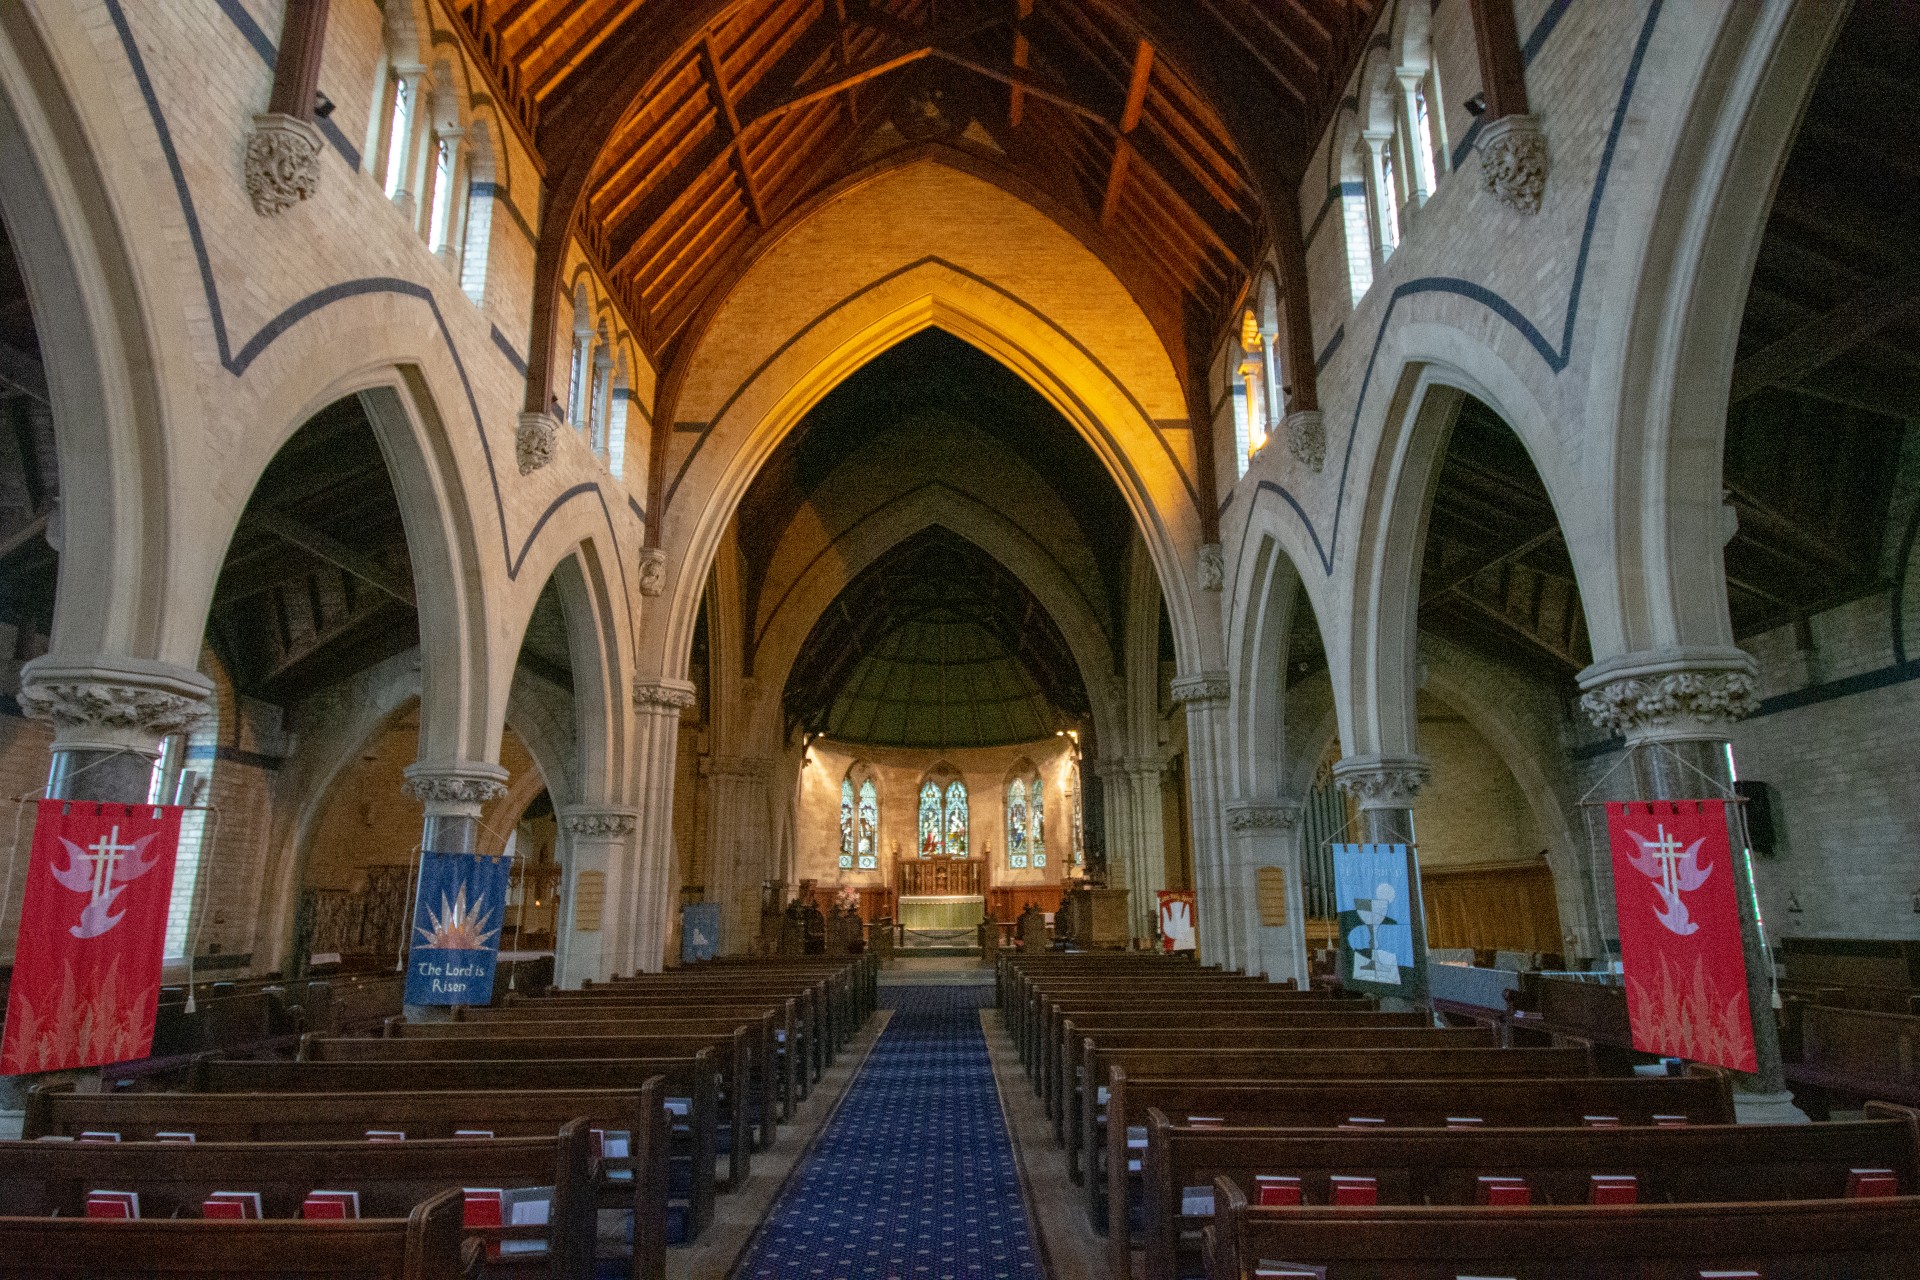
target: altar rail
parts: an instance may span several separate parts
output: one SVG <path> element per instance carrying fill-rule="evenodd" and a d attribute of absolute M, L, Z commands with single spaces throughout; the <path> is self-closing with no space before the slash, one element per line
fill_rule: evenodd
<path fill-rule="evenodd" d="M 897 864 L 898 892 L 901 897 L 924 896 L 982 896 L 985 884 L 984 859 L 927 859 L 918 861 L 904 861 Z"/>

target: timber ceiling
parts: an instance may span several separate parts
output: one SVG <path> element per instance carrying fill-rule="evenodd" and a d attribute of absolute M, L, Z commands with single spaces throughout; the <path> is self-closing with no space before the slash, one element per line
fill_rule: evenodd
<path fill-rule="evenodd" d="M 51 630 L 58 558 L 47 540 L 50 517 L 59 493 L 49 394 L 31 307 L 5 228 L 0 224 L 0 621 L 14 630 L 0 651 L 0 662 L 25 660 L 42 653 Z"/>
<path fill-rule="evenodd" d="M 906 540 L 853 579 L 817 621 L 788 677 L 782 698 L 789 725 L 852 742 L 939 750 L 1032 741 L 1084 720 L 1090 707 L 1077 662 L 1046 610 L 1014 575 L 972 542 L 936 526 Z"/>
<path fill-rule="evenodd" d="M 935 149 L 1045 207 L 1115 267 L 1166 335 L 1204 346 L 1229 318 L 1266 236 L 1260 190 L 1275 191 L 1299 172 L 1380 7 L 1379 0 L 442 0 L 535 143 L 555 189 L 578 192 L 578 223 L 657 357 L 668 350 L 773 232 L 843 178 L 918 149 Z"/>

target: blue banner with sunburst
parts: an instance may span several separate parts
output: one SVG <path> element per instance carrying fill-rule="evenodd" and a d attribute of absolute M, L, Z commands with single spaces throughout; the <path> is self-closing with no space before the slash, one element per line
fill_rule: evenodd
<path fill-rule="evenodd" d="M 410 1005 L 482 1005 L 490 1003 L 509 883 L 510 859 L 483 855 L 424 852 L 421 857 L 404 999 Z"/>

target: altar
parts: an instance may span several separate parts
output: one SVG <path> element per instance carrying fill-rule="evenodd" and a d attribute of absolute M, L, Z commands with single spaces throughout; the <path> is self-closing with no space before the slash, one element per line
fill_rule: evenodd
<path fill-rule="evenodd" d="M 978 923 L 985 917 L 985 860 L 940 858 L 900 862 L 896 870 L 902 948 L 978 948 Z"/>

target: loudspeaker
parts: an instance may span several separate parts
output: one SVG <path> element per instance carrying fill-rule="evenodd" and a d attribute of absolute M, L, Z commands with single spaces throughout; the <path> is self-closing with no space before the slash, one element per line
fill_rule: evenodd
<path fill-rule="evenodd" d="M 1750 848 L 1757 856 L 1774 857 L 1777 851 L 1773 803 L 1773 787 L 1764 782 L 1741 779 L 1735 785 L 1735 792 L 1746 800 L 1744 807 Z"/>

